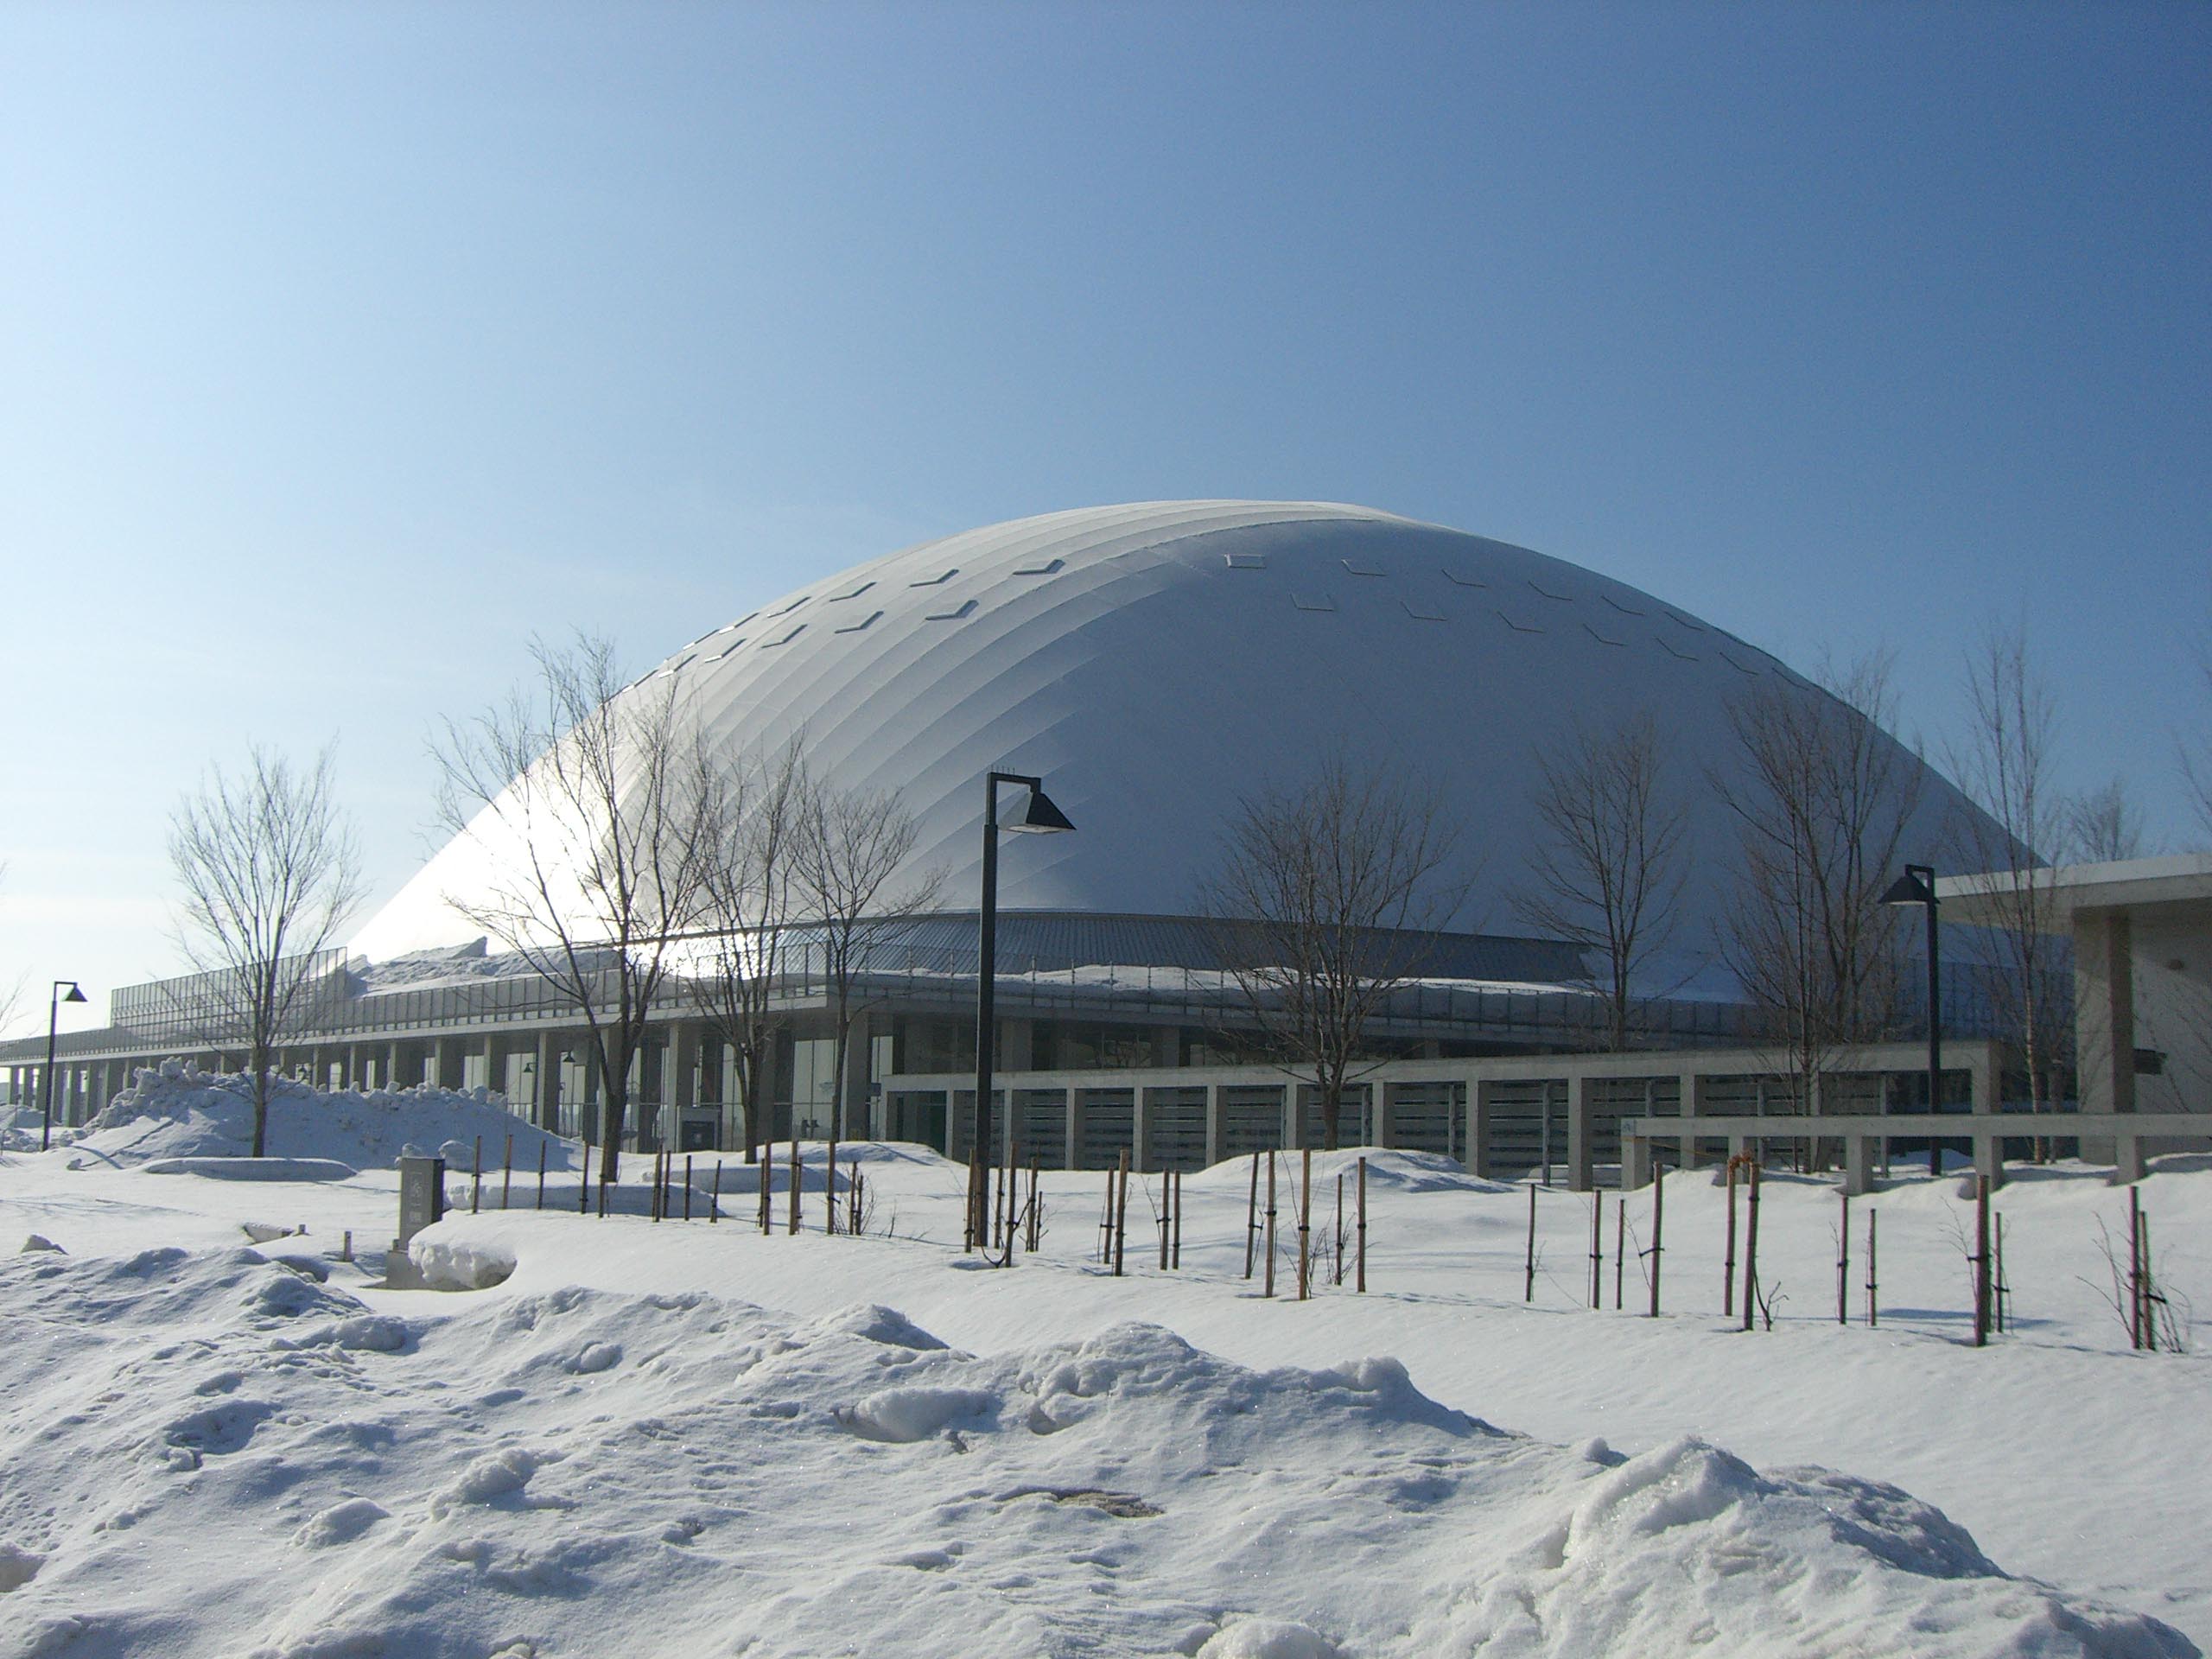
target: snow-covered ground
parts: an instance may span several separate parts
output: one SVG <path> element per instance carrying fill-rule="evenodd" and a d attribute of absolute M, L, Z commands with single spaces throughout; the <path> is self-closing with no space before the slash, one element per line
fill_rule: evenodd
<path fill-rule="evenodd" d="M 375 1282 L 397 1212 L 394 1175 L 251 1184 L 89 1158 L 82 1147 L 0 1160 L 0 1249 L 35 1233 L 61 1248 L 0 1258 L 0 1654 L 2182 1654 L 2212 1638 L 2211 1410 L 2205 1359 L 2133 1354 L 2106 1300 L 2097 1224 L 2125 1233 L 2126 1194 L 2080 1167 L 2023 1173 L 2000 1193 L 2015 1329 L 1973 1350 L 1958 1181 L 1909 1180 L 1853 1207 L 1852 1324 L 1834 1323 L 1836 1193 L 1826 1182 L 1774 1179 L 1763 1195 L 1760 1260 L 1783 1295 L 1772 1331 L 1743 1333 L 1718 1314 L 1725 1195 L 1701 1173 L 1668 1181 L 1663 1318 L 1640 1318 L 1651 1198 L 1629 1194 L 1624 1312 L 1612 1311 L 1615 1198 L 1604 1196 L 1604 1309 L 1586 1307 L 1590 1199 L 1540 1192 L 1536 1297 L 1522 1301 L 1528 1197 L 1411 1154 L 1371 1156 L 1370 1289 L 1265 1301 L 1243 1277 L 1248 1166 L 1190 1177 L 1180 1273 L 1160 1273 L 1149 1219 L 1158 1178 L 1132 1197 L 1128 1277 L 1092 1263 L 1103 1177 L 1047 1173 L 1045 1251 L 993 1272 L 957 1251 L 962 1170 L 912 1147 L 860 1150 L 884 1236 L 823 1237 L 817 1147 L 801 1237 L 752 1230 L 751 1170 L 725 1164 L 721 1222 L 707 1221 L 710 1160 L 698 1160 L 693 1222 L 578 1216 L 575 1175 L 556 1175 L 537 1213 L 534 1151 L 503 1212 L 499 1183 L 416 1242 L 417 1262 L 485 1290 L 395 1293 Z M 2140 1188 L 2164 1281 L 2177 1297 L 2212 1290 L 2212 1173 L 2172 1160 Z M 1882 1323 L 1861 1322 L 1864 1226 L 1878 1210 Z M 1328 1233 L 1344 1156 L 1316 1158 L 1316 1230 Z M 245 1226 L 309 1230 L 249 1249 Z M 290 1156 L 343 1156 L 310 1133 Z M 362 1259 L 330 1261 L 348 1229 Z"/>

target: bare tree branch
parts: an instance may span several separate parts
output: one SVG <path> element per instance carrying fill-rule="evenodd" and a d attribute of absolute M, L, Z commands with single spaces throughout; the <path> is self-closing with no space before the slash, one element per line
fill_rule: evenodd
<path fill-rule="evenodd" d="M 212 1044 L 237 1043 L 245 1049 L 254 1114 L 252 1156 L 263 1156 L 276 1049 L 307 1025 L 330 965 L 323 960 L 362 895 L 356 844 L 332 797 L 332 750 L 323 749 L 308 772 L 296 772 L 284 758 L 257 745 L 240 776 L 212 769 L 200 791 L 182 798 L 171 817 L 168 852 L 181 888 L 178 941 L 200 973 L 190 1014 Z"/>
<path fill-rule="evenodd" d="M 1514 907 L 1528 927 L 1599 957 L 1605 965 L 1599 993 L 1608 1048 L 1626 1049 L 1634 1000 L 1648 964 L 1672 938 L 1688 870 L 1683 853 L 1686 810 L 1667 785 L 1662 749 L 1655 721 L 1643 713 L 1603 734 L 1581 729 L 1558 757 L 1539 752 L 1534 805 L 1544 836 L 1530 861 L 1529 886 Z"/>
<path fill-rule="evenodd" d="M 1894 1027 L 1898 1003 L 1897 920 L 1879 897 L 1900 863 L 1904 837 L 1923 790 L 1925 765 L 1883 731 L 1894 712 L 1887 660 L 1870 657 L 1831 677 L 1826 690 L 1777 679 L 1764 680 L 1729 710 L 1742 765 L 1712 774 L 1712 787 L 1736 821 L 1738 833 L 1738 880 L 1720 925 L 1721 956 L 1785 1056 L 1808 1110 L 1813 1081 L 1839 1046 L 1877 1038 Z"/>
<path fill-rule="evenodd" d="M 1433 933 L 1457 912 L 1469 885 L 1446 874 L 1456 859 L 1456 836 L 1437 795 L 1387 767 L 1358 766 L 1339 754 L 1325 760 L 1313 782 L 1300 791 L 1271 791 L 1243 799 L 1229 823 L 1216 872 L 1200 886 L 1200 912 L 1213 919 L 1216 943 L 1267 1046 L 1287 1070 L 1312 1076 L 1317 1088 L 1325 1146 L 1337 1147 L 1342 1098 L 1356 1067 L 1368 1057 L 1365 1027 L 1394 989 L 1419 973 L 1433 950 Z"/>
<path fill-rule="evenodd" d="M 2144 815 L 2122 779 L 2116 778 L 2103 785 L 2072 796 L 2064 802 L 2060 842 L 2065 861 L 2094 863 L 2124 861 L 2148 856 Z"/>
<path fill-rule="evenodd" d="M 835 1039 L 829 1130 L 831 1155 L 845 1126 L 848 1042 L 855 1021 L 866 1011 L 865 981 L 887 947 L 910 933 L 914 920 L 935 908 L 946 876 L 943 870 L 923 872 L 896 888 L 893 885 L 917 844 L 919 825 L 896 794 L 836 791 L 817 787 L 810 791 L 798 822 L 794 871 L 800 912 L 819 937 L 825 980 L 831 997 Z"/>
<path fill-rule="evenodd" d="M 451 908 L 519 956 L 582 1016 L 598 1060 L 604 1097 L 601 1179 L 616 1181 L 630 1099 L 632 1062 L 644 1046 L 650 1013 L 671 967 L 671 941 L 696 926 L 710 910 L 706 879 L 722 788 L 672 677 L 622 687 L 607 640 L 582 635 L 565 648 L 533 642 L 537 682 L 467 724 L 448 721 L 435 752 L 441 772 L 440 818 L 446 829 L 481 846 L 492 873 L 479 887 L 442 895 Z"/>
<path fill-rule="evenodd" d="M 2056 1071 L 2070 1062 L 2071 1042 L 2070 966 L 2054 934 L 2054 894 L 2050 868 L 2037 849 L 2055 847 L 2065 831 L 2064 804 L 2050 782 L 2056 709 L 2047 686 L 2032 664 L 2023 632 L 1992 629 L 1967 662 L 1970 731 L 1951 760 L 1954 775 L 1980 812 L 1956 815 L 1948 832 L 1955 856 L 1967 873 L 1989 874 L 1996 921 L 1968 935 L 1986 969 L 2023 1062 L 2032 1108 L 2040 1109 L 2060 1091 Z"/>
<path fill-rule="evenodd" d="M 702 866 L 704 936 L 683 966 L 683 984 L 692 1001 L 736 1057 L 747 1163 L 753 1163 L 773 1132 L 772 1112 L 765 1090 L 767 1067 L 784 1021 L 774 1001 L 796 912 L 794 868 L 799 834 L 813 788 L 795 742 L 771 761 L 743 766 L 718 799 L 718 810 L 704 829 L 711 844 Z"/>

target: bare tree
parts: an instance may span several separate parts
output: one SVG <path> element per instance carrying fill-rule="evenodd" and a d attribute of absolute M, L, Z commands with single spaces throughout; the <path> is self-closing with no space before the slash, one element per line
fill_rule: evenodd
<path fill-rule="evenodd" d="M 1616 1051 L 1626 1048 L 1636 987 L 1673 934 L 1687 872 L 1684 851 L 1685 810 L 1666 785 L 1664 756 L 1656 722 L 1644 712 L 1606 733 L 1580 729 L 1561 754 L 1538 753 L 1535 805 L 1543 838 L 1530 860 L 1530 887 L 1516 901 L 1516 910 L 1528 927 L 1603 957 L 1605 971 L 1600 994 L 1607 1046 Z"/>
<path fill-rule="evenodd" d="M 181 892 L 177 928 L 180 944 L 200 975 L 191 991 L 193 1016 L 213 1042 L 237 1042 L 245 1051 L 253 1112 L 252 1157 L 264 1155 L 269 1105 L 280 1046 L 299 1032 L 331 967 L 324 958 L 362 895 L 356 842 L 333 797 L 331 750 L 326 747 L 303 772 L 271 750 L 256 746 L 243 772 L 234 777 L 212 768 L 199 791 L 181 799 L 170 819 L 168 853 Z"/>
<path fill-rule="evenodd" d="M 1272 790 L 1243 799 L 1229 823 L 1216 872 L 1200 886 L 1200 906 L 1264 1044 L 1292 1075 L 1310 1074 L 1317 1088 L 1325 1147 L 1337 1147 L 1344 1090 L 1367 1055 L 1366 1027 L 1391 993 L 1420 971 L 1433 953 L 1435 931 L 1451 918 L 1465 896 L 1467 883 L 1446 874 L 1455 858 L 1456 836 L 1436 792 L 1384 766 L 1358 766 L 1339 754 L 1325 760 L 1312 783 L 1299 790 Z"/>
<path fill-rule="evenodd" d="M 705 938 L 701 956 L 686 967 L 685 987 L 697 1007 L 734 1054 L 745 1123 L 746 1161 L 753 1164 L 773 1131 L 765 1084 L 772 1049 L 785 1022 L 774 1001 L 795 912 L 794 868 L 800 827 L 807 816 L 811 785 L 795 743 L 773 760 L 736 777 L 723 793 L 709 833 L 713 840 L 702 868 Z"/>
<path fill-rule="evenodd" d="M 2121 779 L 2116 778 L 2103 785 L 2070 797 L 2064 801 L 2060 844 L 2067 861 L 2094 863 L 2131 861 L 2147 855 L 2144 816 Z"/>
<path fill-rule="evenodd" d="M 2023 632 L 1991 630 L 1967 663 L 1970 727 L 1965 741 L 1952 756 L 1952 770 L 1979 812 L 1956 815 L 1948 832 L 1955 859 L 1987 879 L 1994 920 L 1969 936 L 1981 957 L 2024 1064 L 2031 1109 L 2039 1110 L 2058 1090 L 2054 1072 L 2066 1063 L 2071 1030 L 2070 965 L 2056 938 L 2054 891 L 2049 866 L 2037 849 L 2056 846 L 2064 831 L 2065 805 L 2049 779 L 2056 715 L 2050 694 L 2031 662 Z"/>
<path fill-rule="evenodd" d="M 598 1061 L 603 1094 L 601 1179 L 619 1180 L 620 1143 L 629 1110 L 632 1063 L 644 1047 L 650 1014 L 670 969 L 674 938 L 696 928 L 709 910 L 706 872 L 713 859 L 720 785 L 671 677 L 622 687 L 607 641 L 582 635 L 565 648 L 533 641 L 536 682 L 467 724 L 448 721 L 435 753 L 440 769 L 440 820 L 450 832 L 480 847 L 487 873 L 478 887 L 442 895 L 450 907 L 518 955 L 582 1015 Z"/>
<path fill-rule="evenodd" d="M 945 876 L 942 870 L 911 874 L 901 886 L 893 885 L 912 854 L 918 835 L 918 823 L 896 794 L 839 791 L 817 787 L 810 789 L 798 822 L 794 871 L 800 913 L 818 937 L 825 982 L 831 1001 L 835 1040 L 829 1139 L 831 1164 L 844 1123 L 848 1041 L 854 1024 L 871 1003 L 864 990 L 867 976 L 880 966 L 885 949 L 908 935 L 916 918 L 935 908 Z"/>
<path fill-rule="evenodd" d="M 2200 646 L 2197 660 L 2202 696 L 2196 732 L 2182 737 L 2179 747 L 2182 772 L 2198 821 L 2198 827 L 2208 845 L 2212 845 L 2212 646 Z"/>
<path fill-rule="evenodd" d="M 1894 712 L 1887 660 L 1872 656 L 1830 676 L 1826 688 L 1774 678 L 1764 680 L 1730 708 L 1740 765 L 1713 774 L 1713 789 L 1734 818 L 1738 830 L 1738 878 L 1720 925 L 1721 957 L 1779 1044 L 1808 1110 L 1815 1079 L 1839 1046 L 1878 1038 L 1894 1027 L 1898 991 L 1896 915 L 1879 898 L 1901 861 L 1905 834 L 1924 788 L 1924 763 L 1884 732 Z"/>

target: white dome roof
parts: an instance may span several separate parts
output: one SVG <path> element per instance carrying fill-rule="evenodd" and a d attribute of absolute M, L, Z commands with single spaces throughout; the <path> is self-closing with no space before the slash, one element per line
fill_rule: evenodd
<path fill-rule="evenodd" d="M 682 677 L 709 733 L 731 753 L 769 753 L 798 735 L 815 774 L 843 789 L 898 791 L 923 826 L 915 865 L 948 868 L 947 907 L 973 907 L 979 880 L 981 778 L 992 768 L 1039 775 L 1078 833 L 1013 838 L 1000 860 L 1003 909 L 1185 914 L 1240 794 L 1301 780 L 1331 747 L 1386 757 L 1435 780 L 1482 872 L 1458 925 L 1470 931 L 1516 932 L 1509 902 L 1530 843 L 1533 756 L 1585 725 L 1602 730 L 1631 711 L 1650 711 L 1673 747 L 1675 784 L 1692 799 L 1691 858 L 1702 871 L 1731 868 L 1733 835 L 1705 783 L 1706 769 L 1733 765 L 1727 702 L 1766 676 L 1797 678 L 1770 655 L 1634 588 L 1531 550 L 1367 509 L 1332 504 L 1184 501 L 1071 511 L 979 529 L 907 549 L 782 596 L 693 641 L 652 672 Z M 467 889 L 480 850 L 465 840 L 447 847 L 365 927 L 356 947 L 377 958 L 474 936 L 441 895 Z M 1682 934 L 1699 933 L 1713 893 L 1694 882 Z M 1957 797 L 1938 785 L 1922 804 L 1930 824 Z"/>

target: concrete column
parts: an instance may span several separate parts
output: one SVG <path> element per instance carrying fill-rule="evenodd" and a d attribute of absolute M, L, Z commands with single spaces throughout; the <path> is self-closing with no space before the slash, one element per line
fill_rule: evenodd
<path fill-rule="evenodd" d="M 1131 1166 L 1133 1170 L 1144 1171 L 1147 1167 L 1146 1159 L 1147 1139 L 1147 1132 L 1148 1116 L 1147 1090 L 1141 1085 L 1132 1086 L 1131 1146 Z"/>
<path fill-rule="evenodd" d="M 1575 1076 L 1569 1080 L 1567 1163 L 1570 1191 L 1590 1192 L 1594 1185 L 1592 1144 L 1593 1119 L 1592 1080 L 1587 1076 Z"/>
<path fill-rule="evenodd" d="M 1974 1163 L 1980 1190 L 1986 1192 L 1994 1192 L 2003 1185 L 2002 1144 L 2000 1137 L 1993 1132 L 1983 1129 L 1975 1135 L 1973 1143 Z"/>
<path fill-rule="evenodd" d="M 1170 1068 L 1178 1066 L 1180 1058 L 1180 1027 L 1170 1025 L 1154 1027 L 1152 1033 L 1153 1065 L 1157 1067 Z"/>
<path fill-rule="evenodd" d="M 1694 1118 L 1701 1106 L 1700 1077 L 1695 1072 L 1683 1072 L 1678 1076 L 1678 1110 L 1686 1119 Z M 1678 1166 L 1686 1169 L 1694 1166 L 1696 1138 L 1693 1133 L 1686 1133 L 1678 1137 Z"/>
<path fill-rule="evenodd" d="M 1206 1086 L 1205 1159 L 1209 1166 L 1221 1160 L 1225 1126 L 1224 1093 L 1222 1085 L 1210 1083 Z"/>
<path fill-rule="evenodd" d="M 563 1049 L 558 1033 L 550 1030 L 539 1033 L 537 1046 L 533 1118 L 539 1128 L 557 1133 L 560 1126 L 560 1055 Z"/>
<path fill-rule="evenodd" d="M 1471 1078 L 1466 1086 L 1466 1119 L 1463 1145 L 1463 1162 L 1471 1174 L 1481 1179 L 1488 1179 L 1490 1172 L 1488 1134 L 1493 1084 L 1486 1079 Z"/>
<path fill-rule="evenodd" d="M 1853 1135 L 1846 1138 L 1843 1192 L 1849 1196 L 1864 1196 L 1872 1190 L 1873 1137 L 1865 1135 Z"/>
<path fill-rule="evenodd" d="M 844 1072 L 845 1090 L 844 1099 L 836 1104 L 836 1120 L 843 1138 L 867 1138 L 871 1132 L 868 1121 L 869 1099 L 868 1084 L 868 1032 L 865 1020 L 856 1020 L 847 1036 Z M 1003 1162 L 1005 1131 L 1001 1131 L 999 1154 Z M 1005 1090 L 1010 1110 L 1012 1090 Z"/>
<path fill-rule="evenodd" d="M 1077 1114 L 1077 1092 L 1071 1084 L 1065 1091 L 1064 1109 L 1065 1129 L 1065 1167 L 1071 1171 L 1078 1168 L 1077 1138 L 1078 1130 Z"/>
<path fill-rule="evenodd" d="M 1369 1096 L 1372 1109 L 1371 1132 L 1374 1144 L 1385 1148 L 1397 1145 L 1395 1129 L 1395 1120 L 1399 1084 L 1378 1079 L 1370 1080 Z"/>
<path fill-rule="evenodd" d="M 1651 1178 L 1650 1141 L 1643 1135 L 1624 1135 L 1622 1185 L 1624 1190 L 1641 1188 L 1649 1184 Z"/>
<path fill-rule="evenodd" d="M 1281 1120 L 1283 1128 L 1279 1144 L 1285 1149 L 1294 1149 L 1300 1145 L 1302 1126 L 1299 1105 L 1299 1085 L 1294 1079 L 1282 1085 Z"/>

